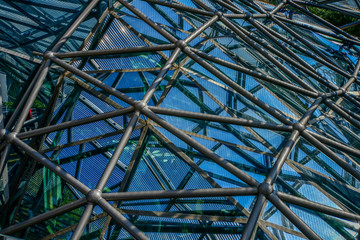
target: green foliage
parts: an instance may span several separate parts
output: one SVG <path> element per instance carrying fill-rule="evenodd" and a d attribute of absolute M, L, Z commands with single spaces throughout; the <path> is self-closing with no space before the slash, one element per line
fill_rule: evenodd
<path fill-rule="evenodd" d="M 33 108 L 44 109 L 46 108 L 46 105 L 39 100 L 37 99 L 36 98 L 32 106 Z M 3 105 L 8 107 L 12 107 L 14 103 L 15 102 L 4 102 Z"/>
<path fill-rule="evenodd" d="M 40 108 L 45 109 L 46 107 L 46 105 L 39 100 L 37 99 L 36 98 L 33 104 L 33 107 L 36 108 Z"/>
<path fill-rule="evenodd" d="M 360 20 L 360 19 L 334 11 L 326 9 L 324 9 L 316 7 L 308 7 L 308 10 L 312 13 L 320 17 L 334 25 L 338 27 L 340 27 L 353 22 Z M 344 29 L 344 31 L 355 36 L 360 36 L 360 24 L 355 26 L 354 26 Z M 280 4 L 283 0 L 262 0 L 271 4 L 276 5 Z M 292 7 L 287 6 L 288 10 Z"/>
<path fill-rule="evenodd" d="M 313 7 L 308 7 L 309 11 L 313 13 L 327 21 L 338 27 L 354 22 L 360 20 L 358 19 L 335 11 Z M 347 32 L 355 36 L 360 36 L 360 24 L 356 26 L 350 27 L 344 30 Z"/>

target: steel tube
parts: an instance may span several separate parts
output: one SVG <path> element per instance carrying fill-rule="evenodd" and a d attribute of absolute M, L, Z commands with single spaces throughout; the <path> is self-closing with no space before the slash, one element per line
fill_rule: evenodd
<path fill-rule="evenodd" d="M 6 160 L 10 151 L 10 147 L 12 146 L 8 145 L 6 141 L 3 142 L 4 146 L 4 150 L 3 148 L 0 152 L 0 176 L 2 176 L 4 170 L 6 165 Z"/>
<path fill-rule="evenodd" d="M 37 95 L 41 88 L 43 81 L 45 78 L 48 72 L 51 62 L 49 61 L 45 61 L 41 66 L 38 73 L 37 77 L 33 80 L 35 83 L 32 89 L 30 95 L 29 93 L 28 98 L 25 98 L 26 100 L 17 120 L 15 124 L 15 128 L 14 128 L 13 132 L 18 133 L 22 127 L 29 113 L 31 107 L 37 96 Z M 5 127 L 9 130 L 10 130 L 10 125 L 9 127 Z M 10 122 L 6 125 L 8 126 Z"/>
<path fill-rule="evenodd" d="M 305 45 L 307 47 L 313 51 L 322 58 L 326 61 L 332 64 L 334 64 L 334 61 L 333 61 L 327 56 L 315 47 L 305 39 L 299 35 L 293 30 L 276 18 L 278 16 L 273 16 L 272 19 L 274 22 L 297 39 L 299 41 Z M 342 69 L 338 66 L 336 65 L 334 66 L 340 69 Z M 281 18 L 280 18 L 281 20 L 283 19 Z"/>
<path fill-rule="evenodd" d="M 226 2 L 227 1 L 218 0 L 214 0 L 214 2 L 218 4 L 223 7 L 224 7 L 224 9 L 230 10 L 232 12 L 236 14 L 242 14 L 245 12 L 241 10 L 237 7 L 233 6 L 233 5 Z"/>
<path fill-rule="evenodd" d="M 314 132 L 308 131 L 310 130 L 304 130 L 319 141 L 330 146 L 339 150 L 347 153 L 356 157 L 360 158 L 360 152 L 359 150 L 348 146 L 344 144 L 334 140 L 328 138 L 320 135 Z"/>
<path fill-rule="evenodd" d="M 216 15 L 214 15 L 211 19 L 198 28 L 187 37 L 183 40 L 185 44 L 188 44 L 199 35 L 202 33 L 209 27 L 219 19 L 220 18 Z"/>
<path fill-rule="evenodd" d="M 74 232 L 71 237 L 70 240 L 79 240 L 84 230 L 90 219 L 94 206 L 94 204 L 92 203 L 88 203 L 80 219 L 80 220 L 75 229 Z"/>
<path fill-rule="evenodd" d="M 140 116 L 140 112 L 139 111 L 135 111 L 135 112 L 130 121 L 130 122 L 122 136 L 114 152 L 111 157 L 111 158 L 102 175 L 98 183 L 97 184 L 96 189 L 102 191 L 106 185 L 107 182 L 121 155 L 129 140 L 138 120 Z"/>
<path fill-rule="evenodd" d="M 153 199 L 176 198 L 199 198 L 206 197 L 229 196 L 243 196 L 254 195 L 258 193 L 257 188 L 253 187 L 245 187 L 243 188 L 219 188 L 197 189 L 170 190 L 162 191 L 154 191 L 132 192 L 103 193 L 102 196 L 103 198 L 109 201 L 127 201 L 132 200 Z"/>
<path fill-rule="evenodd" d="M 181 52 L 180 48 L 177 47 L 173 52 L 159 73 L 156 78 L 151 85 L 144 96 L 142 100 L 143 103 L 146 104 L 150 101 L 151 98 L 154 94 L 157 88 L 160 84 L 169 70 L 170 68 Z"/>
<path fill-rule="evenodd" d="M 105 211 L 118 223 L 137 240 L 148 240 L 144 233 L 143 233 L 118 211 L 108 203 L 105 199 L 101 198 L 98 202 L 99 206 Z"/>
<path fill-rule="evenodd" d="M 284 165 L 285 161 L 289 155 L 297 140 L 300 135 L 300 133 L 298 130 L 294 130 L 287 141 L 286 142 L 284 146 L 283 146 L 279 156 L 274 165 L 271 169 L 266 178 L 265 182 L 269 183 L 270 184 L 274 184 L 274 183 L 280 172 L 283 165 Z"/>
<path fill-rule="evenodd" d="M 291 132 L 293 128 L 291 127 L 293 126 L 279 124 L 275 124 L 240 118 L 224 117 L 224 116 L 208 114 L 193 112 L 186 111 L 174 109 L 165 108 L 149 106 L 148 108 L 153 112 L 159 114 L 180 117 L 196 119 L 207 121 L 211 121 L 224 123 L 251 127 L 267 129 L 282 131 Z"/>
<path fill-rule="evenodd" d="M 234 19 L 242 19 L 246 17 L 246 14 L 238 14 L 224 13 L 224 15 L 223 13 L 224 17 Z M 267 14 L 253 14 L 252 17 L 255 18 L 266 18 L 267 16 Z"/>
<path fill-rule="evenodd" d="M 262 48 L 263 47 L 267 48 L 271 51 L 276 52 L 276 54 L 280 56 L 284 59 L 301 69 L 304 70 L 304 67 L 295 62 L 290 58 L 281 52 L 272 47 L 268 44 L 263 44 L 261 40 L 255 38 L 249 33 L 248 33 L 234 25 L 231 21 L 221 16 L 220 21 L 225 25 L 231 30 L 239 37 L 245 42 L 251 46 L 263 56 L 277 67 L 293 80 L 297 82 L 301 86 L 305 89 L 310 91 L 314 91 L 314 89 L 300 78 L 300 77 L 292 72 L 276 59 Z M 261 43 L 262 47 L 261 47 L 257 44 Z"/>
<path fill-rule="evenodd" d="M 25 94 L 24 99 L 24 103 L 18 105 L 16 112 L 16 114 L 14 114 L 14 118 L 9 121 L 6 127 L 8 130 L 13 126 L 9 124 L 14 124 L 16 120 L 17 114 L 20 114 L 15 127 L 14 132 L 19 132 L 37 95 L 47 74 L 49 68 L 51 63 L 51 62 L 47 60 L 43 62 L 33 80 L 33 87 L 30 87 Z M 63 35 L 52 48 L 50 52 L 57 52 L 70 37 L 81 23 L 88 15 L 92 10 L 99 2 L 101 0 L 92 0 L 67 30 Z"/>
<path fill-rule="evenodd" d="M 287 5 L 287 0 L 282 1 L 280 4 L 279 4 L 273 9 L 271 10 L 270 14 L 274 14 L 278 12 L 281 8 Z"/>
<path fill-rule="evenodd" d="M 53 62 L 83 79 L 87 81 L 104 90 L 114 96 L 127 103 L 130 105 L 134 105 L 136 103 L 134 99 L 121 92 L 116 89 L 109 86 L 95 78 L 87 74 L 71 65 L 68 64 L 64 62 L 58 58 L 54 56 L 49 57 Z"/>
<path fill-rule="evenodd" d="M 360 121 L 359 121 L 355 119 L 346 112 L 339 107 L 328 99 L 325 99 L 324 103 L 331 109 L 336 113 L 345 119 L 356 127 L 360 130 Z"/>
<path fill-rule="evenodd" d="M 340 157 L 335 153 L 314 137 L 307 132 L 305 131 L 304 130 L 301 134 L 304 138 L 326 155 L 331 159 L 345 170 L 347 171 L 357 179 L 360 181 L 360 172 L 354 168 L 351 164 L 347 163 L 345 160 Z"/>
<path fill-rule="evenodd" d="M 315 25 L 306 24 L 306 23 L 298 21 L 291 20 L 287 18 L 276 15 L 274 15 L 274 19 L 277 18 L 283 21 L 311 31 L 313 31 L 339 39 L 350 42 L 352 44 L 356 45 L 360 45 L 360 42 L 353 39 L 350 39 L 338 34 L 333 33 L 332 31 L 328 31 L 324 28 L 319 27 Z"/>
<path fill-rule="evenodd" d="M 65 205 L 52 210 L 33 217 L 20 223 L 10 226 L 1 230 L 0 233 L 5 234 L 12 234 L 20 231 L 26 228 L 42 222 L 49 219 L 59 215 L 63 214 L 80 207 L 86 205 L 86 202 L 87 203 L 85 198 L 81 198 Z"/>
<path fill-rule="evenodd" d="M 210 16 L 210 17 L 214 15 L 214 13 L 212 12 L 207 11 L 200 9 L 192 8 L 185 5 L 177 4 L 178 3 L 169 2 L 154 0 L 144 0 L 147 2 L 153 3 L 164 6 L 177 9 L 186 11 L 187 12 L 198 14 L 206 16 Z"/>
<path fill-rule="evenodd" d="M 265 25 L 262 25 L 263 27 L 273 35 L 279 39 L 284 42 L 301 52 L 309 56 L 320 63 L 331 69 L 341 75 L 348 78 L 352 76 L 347 72 L 337 66 L 333 65 L 332 62 L 329 62 L 313 53 L 301 46 L 300 46 L 296 43 L 295 42 L 288 39 L 281 34 L 272 29 Z M 289 29 L 289 30 L 293 31 L 290 29 Z M 296 31 L 295 34 L 297 34 Z"/>
<path fill-rule="evenodd" d="M 190 48 L 191 50 L 199 56 L 203 58 L 213 62 L 232 69 L 246 74 L 251 76 L 277 85 L 304 95 L 314 98 L 318 97 L 318 93 L 304 89 L 299 87 L 283 81 L 269 76 L 261 73 L 256 72 L 247 68 L 240 66 L 241 65 L 231 63 L 216 57 L 210 55 L 205 53 L 200 50 L 194 48 Z"/>
<path fill-rule="evenodd" d="M 130 107 L 119 109 L 109 112 L 104 112 L 106 113 L 99 114 L 85 118 L 75 120 L 61 123 L 60 124 L 52 125 L 26 132 L 20 133 L 16 136 L 20 139 L 23 139 L 32 137 L 40 135 L 73 127 L 98 121 L 123 115 L 130 113 L 134 110 L 134 107 L 130 106 Z"/>
<path fill-rule="evenodd" d="M 203 154 L 211 159 L 219 165 L 230 172 L 243 181 L 251 186 L 257 186 L 260 184 L 256 180 L 247 174 L 224 159 L 220 157 L 212 151 L 205 147 L 201 144 L 172 125 L 158 116 L 147 108 L 142 109 L 142 113 L 176 136 L 183 141 L 196 149 Z"/>
<path fill-rule="evenodd" d="M 97 56 L 110 55 L 129 54 L 134 53 L 153 52 L 160 51 L 172 50 L 176 48 L 175 44 L 163 44 L 163 45 L 141 46 L 137 47 L 121 48 L 107 49 L 95 50 L 79 51 L 60 53 L 56 53 L 53 55 L 61 59 L 64 58 L 88 57 L 93 57 Z"/>
<path fill-rule="evenodd" d="M 65 181 L 76 188 L 76 189 L 80 191 L 81 193 L 86 194 L 90 191 L 90 189 L 63 169 L 58 165 L 51 161 L 23 142 L 12 134 L 8 134 L 7 136 L 6 134 L 6 139 L 11 143 L 16 145 L 25 151 L 29 156 L 43 165 L 60 177 Z"/>
<path fill-rule="evenodd" d="M 136 102 L 135 106 L 136 110 L 118 145 L 111 158 L 105 170 L 98 183 L 96 188 L 102 191 L 106 184 L 113 170 L 116 165 L 118 160 L 122 153 L 133 131 L 140 116 L 140 109 L 144 108 L 155 92 L 157 88 L 161 82 L 171 66 L 181 52 L 179 48 L 176 48 L 163 67 L 152 84 L 151 85 L 141 101 L 140 102 Z"/>
<path fill-rule="evenodd" d="M 288 3 L 297 9 L 301 12 L 305 13 L 305 14 L 310 16 L 326 26 L 330 28 L 334 31 L 338 33 L 337 34 L 341 36 L 342 35 L 346 36 L 352 39 L 353 40 L 357 40 L 355 37 L 339 28 L 326 21 L 320 17 L 313 13 L 309 11 L 305 8 L 301 7 L 293 1 L 288 1 L 290 2 Z M 356 16 L 357 18 L 357 15 Z"/>
<path fill-rule="evenodd" d="M 321 238 L 308 226 L 284 203 L 274 194 L 271 194 L 268 198 L 271 203 L 278 209 L 306 236 L 310 239 L 313 240 L 321 240 Z"/>
<path fill-rule="evenodd" d="M 60 39 L 54 46 L 51 50 L 51 52 L 56 52 L 60 50 L 60 49 L 76 30 L 78 27 L 86 18 L 90 13 L 95 6 L 101 1 L 99 0 L 92 0 L 77 18 L 73 23 L 67 30 Z"/>
<path fill-rule="evenodd" d="M 196 62 L 203 67 L 220 79 L 222 81 L 242 95 L 249 100 L 260 107 L 274 117 L 285 124 L 290 125 L 291 121 L 283 115 L 280 112 L 256 97 L 245 89 L 240 86 L 235 82 L 219 71 L 213 67 L 208 63 L 192 52 L 189 48 L 185 47 L 182 52 L 184 52 Z"/>
<path fill-rule="evenodd" d="M 254 34 L 248 33 L 246 34 L 251 37 L 253 40 L 259 42 L 263 47 L 267 48 L 272 52 L 299 69 L 309 76 L 320 82 L 326 81 L 313 67 L 295 53 L 288 47 L 287 47 L 272 35 L 267 30 L 263 25 L 259 23 L 251 17 L 250 17 L 248 21 L 262 33 L 266 36 L 272 41 L 280 48 L 284 51 L 283 52 L 278 50 L 270 45 L 268 44 L 264 40 L 260 41 L 256 36 L 251 36 Z M 300 79 L 296 81 L 302 81 L 303 83 L 302 85 L 307 84 L 305 85 L 310 86 L 304 81 Z"/>
<path fill-rule="evenodd" d="M 256 200 L 256 202 L 254 207 L 252 210 L 247 222 L 244 230 L 242 233 L 242 235 L 241 240 L 250 240 L 256 231 L 256 229 L 260 215 L 267 201 L 266 197 L 262 194 L 259 194 Z"/>
<path fill-rule="evenodd" d="M 28 87 L 24 95 L 21 99 L 12 115 L 11 116 L 5 127 L 8 130 L 10 130 L 16 122 L 18 118 L 19 114 L 21 114 L 22 110 L 24 105 L 28 99 L 30 94 L 31 94 L 34 87 L 36 83 L 36 79 L 37 79 L 40 73 L 45 67 L 46 65 L 44 61 L 40 66 L 37 72 L 32 81 Z"/>
<path fill-rule="evenodd" d="M 312 115 L 322 101 L 322 97 L 318 98 L 317 98 L 307 111 L 299 121 L 299 122 L 294 124 L 294 129 L 288 140 L 286 142 L 282 149 L 278 158 L 268 174 L 265 180 L 265 182 L 270 184 L 270 185 L 274 184 L 274 183 L 280 172 L 284 164 L 300 135 L 300 133 L 304 131 L 309 120 Z"/>
<path fill-rule="evenodd" d="M 294 196 L 281 192 L 276 192 L 276 195 L 282 200 L 289 203 L 319 212 L 334 216 L 340 218 L 349 220 L 355 222 L 359 222 L 360 220 L 360 215 L 359 215 L 341 210 L 337 209 L 305 199 Z"/>
<path fill-rule="evenodd" d="M 154 29 L 164 37 L 168 40 L 173 43 L 177 42 L 177 38 L 176 38 L 164 29 L 159 26 L 159 25 L 155 23 L 151 20 L 148 17 L 133 6 L 131 4 L 124 0 L 118 0 L 118 2 L 120 2 L 122 4 L 133 13 L 137 16 Z"/>

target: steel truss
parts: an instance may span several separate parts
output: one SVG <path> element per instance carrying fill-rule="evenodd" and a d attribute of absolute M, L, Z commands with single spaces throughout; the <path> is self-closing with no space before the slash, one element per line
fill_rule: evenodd
<path fill-rule="evenodd" d="M 319 229 L 297 215 L 298 209 L 314 214 L 345 239 L 355 239 L 356 235 L 345 229 L 359 230 L 360 208 L 356 207 L 360 177 L 359 165 L 358 134 L 360 130 L 359 98 L 356 94 L 360 61 L 352 59 L 346 68 L 308 38 L 309 29 L 318 34 L 332 38 L 349 48 L 348 52 L 358 58 L 360 40 L 319 19 L 302 6 L 302 1 L 286 0 L 273 7 L 256 1 L 211 1 L 192 0 L 193 7 L 177 1 L 146 0 L 142 3 L 156 10 L 172 26 L 164 26 L 134 6 L 138 3 L 119 0 L 105 10 L 80 51 L 60 51 L 101 0 L 92 0 L 51 49 L 45 53 L 33 52 L 43 59 L 25 93 L 0 134 L 2 152 L 0 164 L 1 173 L 8 162 L 10 152 L 14 149 L 23 156 L 17 184 L 11 186 L 13 197 L 23 178 L 29 182 L 41 165 L 53 172 L 78 199 L 15 223 L 15 219 L 1 230 L 1 234 L 15 234 L 79 208 L 84 209 L 77 224 L 48 235 L 54 237 L 72 231 L 71 239 L 80 239 L 88 224 L 102 218 L 107 219 L 96 237 L 110 239 L 112 226 L 120 233 L 122 228 L 136 239 L 148 239 L 152 223 L 143 220 L 142 216 L 197 220 L 192 230 L 200 235 L 199 239 L 210 239 L 224 231 L 212 226 L 219 222 L 240 223 L 227 233 L 238 234 L 243 239 L 286 239 L 285 234 L 311 239 L 322 239 Z M 75 174 L 66 171 L 62 165 L 72 161 L 71 157 L 56 162 L 62 151 L 74 146 L 82 146 L 89 143 L 96 147 L 92 154 L 102 154 L 109 159 L 95 187 L 90 187 L 78 177 L 81 162 L 87 155 L 82 150 L 77 157 L 77 169 Z M 29 112 L 47 77 L 61 68 L 61 73 L 40 127 L 27 131 L 22 131 Z M 165 148 L 190 168 L 180 185 L 174 185 L 173 180 L 147 149 L 151 136 L 157 136 L 151 143 Z M 104 49 L 96 48 L 112 21 L 117 21 L 144 42 L 144 46 Z M 160 55 L 163 61 L 155 67 L 120 69 L 100 69 L 92 59 L 106 59 L 153 55 Z M 68 135 L 68 142 L 59 144 L 64 131 L 105 120 L 115 131 L 74 141 Z M 128 191 L 142 158 L 163 190 Z M 71 82 L 75 89 L 81 89 L 112 106 L 114 110 L 101 112 L 86 96 L 76 92 L 69 94 L 69 103 L 63 104 L 64 118 L 60 121 L 62 111 L 55 113 L 58 100 L 63 93 L 62 86 Z M 107 85 L 106 77 L 115 72 L 120 75 L 129 72 L 138 72 L 146 84 L 144 89 L 118 89 L 117 84 Z M 272 91 L 279 103 L 295 111 L 292 115 L 280 107 L 265 101 L 256 91 L 230 76 L 230 70 L 251 78 L 258 83 L 258 87 Z M 222 216 L 212 213 L 199 214 L 190 207 L 193 199 L 202 199 L 210 204 L 228 204 L 236 210 L 235 216 Z M 175 109 L 161 106 L 175 87 L 200 108 L 199 112 Z M 217 40 L 229 36 L 253 53 L 254 58 L 261 59 L 268 67 L 263 69 L 227 48 Z M 238 110 L 219 99 L 207 90 L 200 78 L 226 91 L 244 105 L 243 110 Z M 151 44 L 150 34 L 137 32 L 122 16 L 142 22 L 155 31 L 161 41 L 156 45 Z M 167 206 L 163 211 L 148 211 L 128 208 L 135 199 L 140 206 L 153 199 Z M 78 98 L 97 114 L 71 120 L 71 115 Z M 241 144 L 202 134 L 207 126 L 232 134 Z M 329 199 L 333 204 L 312 199 L 298 190 L 307 183 Z M 235 159 L 227 159 L 216 152 L 221 146 L 225 146 L 252 164 L 243 164 Z M 285 17 L 289 7 L 318 22 L 314 25 Z M 115 191 L 107 192 L 109 180 L 117 168 L 125 173 Z M 134 140 L 134 132 L 141 130 L 131 159 L 126 163 L 119 163 L 121 157 L 127 154 L 129 143 Z M 284 136 L 278 146 L 254 130 L 262 129 Z M 321 129 L 317 123 L 325 119 L 337 121 L 343 131 L 337 134 L 328 127 Z M 184 188 L 196 172 L 210 187 Z M 196 126 L 193 131 L 179 128 L 168 119 L 184 118 Z M 204 161 L 216 163 L 218 168 L 227 171 L 226 176 L 202 168 Z M 343 81 L 334 81 L 314 67 L 311 61 L 315 61 Z M 182 29 L 163 9 L 171 11 L 188 24 L 191 30 Z M 101 146 L 99 140 L 112 136 L 121 136 L 117 143 L 107 147 Z M 266 165 L 246 152 L 253 152 L 274 159 L 273 163 Z M 318 156 L 321 152 L 341 168 L 343 172 L 332 169 L 331 164 Z M 203 104 L 205 95 L 217 104 L 218 108 L 214 110 Z M 281 213 L 283 225 L 268 221 L 276 212 Z M 327 174 L 305 165 L 312 160 L 326 170 Z M 303 102 L 293 102 L 284 96 L 275 96 L 280 93 L 301 97 Z M 251 207 L 242 206 L 239 199 L 253 196 Z M 20 200 L 15 201 L 16 215 L 20 211 L 26 188 L 24 188 Z M 8 209 L 3 219 L 10 219 L 10 208 L 14 202 L 10 201 L 2 206 Z M 331 189 L 330 184 L 343 186 L 350 194 Z M 178 232 L 171 224 L 164 224 L 163 232 Z M 151 72 L 156 75 L 150 84 L 142 72 Z M 145 92 L 139 100 L 130 96 L 131 91 Z M 211 55 L 211 48 L 219 50 L 227 58 Z M 307 156 L 295 160 L 292 153 L 301 151 Z M 293 169 L 294 175 L 282 173 L 285 167 Z M 224 187 L 216 181 L 232 183 L 233 188 Z M 175 143 L 164 132 L 176 137 L 182 144 Z M 190 87 L 194 87 L 202 93 L 197 97 Z M 246 114 L 247 109 L 252 109 L 258 116 Z M 123 124 L 118 124 L 114 119 L 122 116 Z M 55 133 L 56 137 L 49 143 L 50 133 Z M 174 33 L 183 30 L 183 39 Z M 211 147 L 207 146 L 207 141 L 218 144 Z M 337 118 L 342 118 L 348 125 L 340 123 Z M 186 81 L 179 76 L 186 76 L 191 81 Z M 239 126 L 249 132 L 239 132 Z M 97 214 L 99 206 L 104 213 Z M 156 93 L 160 89 L 162 93 L 160 97 Z M 255 142 L 263 144 L 261 149 Z M 174 206 L 178 212 L 170 210 Z"/>

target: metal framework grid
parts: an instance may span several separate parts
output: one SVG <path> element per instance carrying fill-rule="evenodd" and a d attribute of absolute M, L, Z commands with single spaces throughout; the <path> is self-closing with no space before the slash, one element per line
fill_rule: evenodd
<path fill-rule="evenodd" d="M 360 41 L 309 12 L 305 7 L 305 2 L 289 0 L 275 6 L 258 1 L 236 0 L 221 0 L 162 1 L 158 0 L 109 2 L 108 8 L 99 8 L 100 0 L 91 0 L 47 53 L 34 52 L 42 59 L 29 85 L 0 133 L 2 154 L 0 168 L 3 172 L 13 151 L 21 158 L 16 161 L 16 181 L 10 185 L 10 199 L 2 205 L 2 234 L 35 239 L 70 238 L 128 239 L 130 235 L 136 239 L 300 239 L 357 239 L 360 216 L 359 199 L 360 162 L 359 139 L 360 124 L 358 86 Z M 47 78 L 56 82 L 38 127 L 24 131 L 28 115 Z M 67 51 L 63 47 L 96 7 L 103 10 L 79 51 Z M 28 61 L 36 59 L 7 49 L 1 50 Z"/>

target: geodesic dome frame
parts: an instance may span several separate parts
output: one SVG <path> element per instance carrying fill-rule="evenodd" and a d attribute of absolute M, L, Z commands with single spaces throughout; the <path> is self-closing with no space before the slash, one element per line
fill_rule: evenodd
<path fill-rule="evenodd" d="M 109 3 L 109 8 L 99 6 L 100 0 L 92 0 L 45 53 L 35 52 L 42 60 L 9 49 L 4 51 L 16 57 L 41 63 L 13 112 L 9 114 L 1 133 L 1 169 L 12 168 L 16 180 L 9 185 L 9 198 L 2 203 L 3 234 L 29 238 L 69 238 L 73 239 L 88 238 L 125 239 L 131 236 L 137 239 L 160 238 L 219 239 L 223 238 L 262 239 L 335 239 L 356 239 L 359 228 L 359 138 L 360 125 L 358 88 L 359 56 L 359 40 L 314 15 L 296 1 L 284 1 L 275 6 L 257 1 L 161 1 L 155 0 Z M 76 52 L 67 45 L 81 25 L 87 21 L 94 8 L 99 9 L 93 27 Z M 29 119 L 29 111 L 40 94 L 46 106 L 38 120 Z M 20 158 L 10 162 L 12 153 Z"/>

